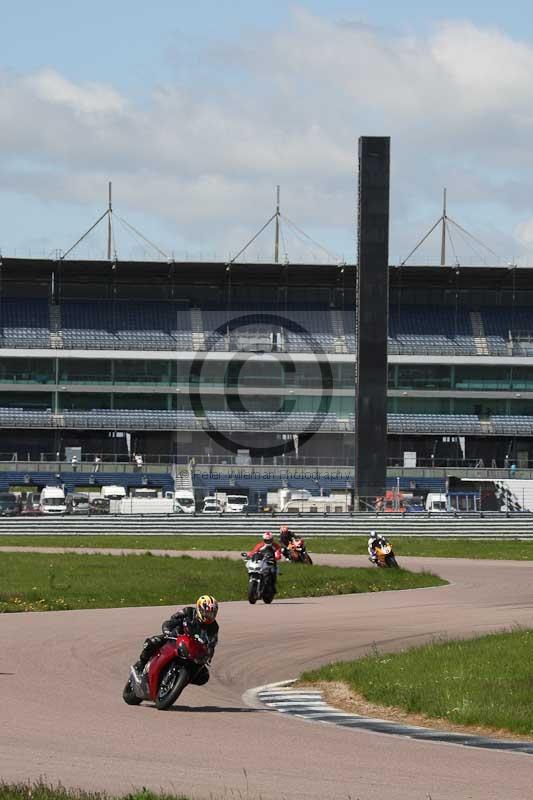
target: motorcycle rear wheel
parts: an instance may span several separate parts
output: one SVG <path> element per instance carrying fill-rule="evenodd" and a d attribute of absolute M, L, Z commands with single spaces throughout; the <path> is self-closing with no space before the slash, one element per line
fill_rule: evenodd
<path fill-rule="evenodd" d="M 178 698 L 189 681 L 189 670 L 184 666 L 180 667 L 173 661 L 167 668 L 163 674 L 159 685 L 155 703 L 158 710 L 165 710 L 172 706 Z"/>
<path fill-rule="evenodd" d="M 248 600 L 250 604 L 255 604 L 258 598 L 257 595 L 257 588 L 255 583 L 253 582 L 249 582 L 248 587 Z"/>
<path fill-rule="evenodd" d="M 130 677 L 127 682 L 123 690 L 122 696 L 124 701 L 129 705 L 133 705 L 133 706 L 141 704 L 142 700 L 138 698 L 134 691 L 132 683 L 132 678 Z"/>

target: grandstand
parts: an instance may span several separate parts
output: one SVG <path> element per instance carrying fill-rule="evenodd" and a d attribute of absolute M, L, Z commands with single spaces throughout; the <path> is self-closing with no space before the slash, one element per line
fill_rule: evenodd
<path fill-rule="evenodd" d="M 143 453 L 145 463 L 183 463 L 192 458 L 197 465 L 219 462 L 270 465 L 349 465 L 353 463 L 355 418 L 354 397 L 355 365 L 354 266 L 323 265 L 105 262 L 4 259 L 0 263 L 0 461 L 64 462 L 65 447 L 80 446 L 88 463 L 99 453 L 105 463 L 129 461 L 133 452 Z M 533 420 L 533 272 L 519 268 L 401 266 L 389 269 L 388 457 L 391 467 L 404 465 L 404 453 L 416 453 L 417 467 L 492 465 L 530 466 Z M 264 493 L 270 480 L 243 482 L 242 491 Z M 214 481 L 197 477 L 197 487 L 204 493 L 214 490 Z M 320 489 L 340 488 L 324 476 Z"/>

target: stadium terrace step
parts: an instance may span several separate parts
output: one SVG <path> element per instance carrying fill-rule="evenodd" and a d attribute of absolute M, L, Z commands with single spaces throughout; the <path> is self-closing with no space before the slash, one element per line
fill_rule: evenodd
<path fill-rule="evenodd" d="M 63 348 L 64 344 L 61 326 L 61 311 L 60 306 L 54 303 L 50 303 L 49 306 L 50 342 L 52 348 Z"/>
<path fill-rule="evenodd" d="M 470 314 L 472 328 L 476 350 L 479 355 L 489 355 L 489 349 L 486 337 L 482 316 L 478 311 L 472 311 Z"/>

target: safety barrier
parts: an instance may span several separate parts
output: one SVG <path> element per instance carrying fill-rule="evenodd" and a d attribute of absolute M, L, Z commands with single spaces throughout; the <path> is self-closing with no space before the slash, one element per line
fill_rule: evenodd
<path fill-rule="evenodd" d="M 494 514 L 457 516 L 445 514 L 379 514 L 371 513 L 322 515 L 318 514 L 286 515 L 253 514 L 191 515 L 111 515 L 48 517 L 12 517 L 0 518 L 0 536 L 5 535 L 157 535 L 218 536 L 256 535 L 268 528 L 276 532 L 281 524 L 288 524 L 293 531 L 308 536 L 329 536 L 368 535 L 371 529 L 392 537 L 410 536 L 485 538 L 510 538 L 533 539 L 533 514 L 527 513 L 507 516 L 496 512 Z"/>

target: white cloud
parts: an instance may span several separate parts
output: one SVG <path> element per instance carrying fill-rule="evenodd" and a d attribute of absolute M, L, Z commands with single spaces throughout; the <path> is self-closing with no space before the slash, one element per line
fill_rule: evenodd
<path fill-rule="evenodd" d="M 281 183 L 286 214 L 333 250 L 351 247 L 355 214 L 355 141 L 360 134 L 392 135 L 393 176 L 391 257 L 406 252 L 437 216 L 441 187 L 447 184 L 451 199 L 450 214 L 496 249 L 503 248 L 523 256 L 533 245 L 528 226 L 533 215 L 533 152 L 530 146 L 533 118 L 533 47 L 498 30 L 477 28 L 467 21 L 449 21 L 438 26 L 430 36 L 399 35 L 366 26 L 337 24 L 296 8 L 290 27 L 257 39 L 241 49 L 205 51 L 197 77 L 157 86 L 146 103 L 127 97 L 111 85 L 75 82 L 51 68 L 24 75 L 0 72 L 0 175 L 4 185 L 44 202 L 47 198 L 101 208 L 107 178 L 112 178 L 122 214 L 134 213 L 160 220 L 183 248 L 205 245 L 218 252 L 235 251 L 272 211 L 275 184 Z"/>
<path fill-rule="evenodd" d="M 22 79 L 30 93 L 35 95 L 36 99 L 58 106 L 66 106 L 76 113 L 82 114 L 99 113 L 116 113 L 122 111 L 126 105 L 126 101 L 112 87 L 104 86 L 94 83 L 89 83 L 79 86 L 68 80 L 53 69 L 48 68 Z"/>

